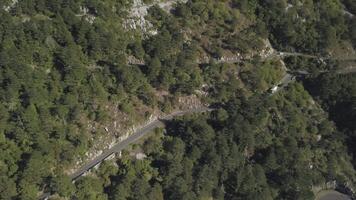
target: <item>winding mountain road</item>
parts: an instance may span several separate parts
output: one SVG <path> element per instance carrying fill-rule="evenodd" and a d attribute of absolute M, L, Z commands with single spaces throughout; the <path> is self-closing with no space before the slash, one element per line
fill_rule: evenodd
<path fill-rule="evenodd" d="M 148 124 L 141 129 L 136 132 L 128 137 L 128 138 L 118 143 L 109 149 L 105 150 L 103 153 L 96 157 L 92 160 L 81 167 L 74 173 L 70 175 L 70 179 L 74 180 L 78 178 L 94 167 L 113 154 L 121 151 L 127 147 L 127 146 L 136 141 L 144 135 L 153 130 L 154 128 L 159 127 L 164 125 L 161 121 L 157 120 L 154 120 L 154 121 Z"/>
<path fill-rule="evenodd" d="M 209 112 L 213 110 L 212 108 L 202 107 L 203 108 L 198 108 L 187 110 L 174 112 L 161 118 L 156 119 L 147 124 L 128 137 L 124 140 L 119 142 L 112 147 L 106 150 L 101 154 L 79 168 L 77 171 L 70 175 L 70 178 L 74 181 L 81 176 L 99 164 L 107 158 L 112 155 L 121 151 L 131 144 L 135 142 L 148 133 L 158 127 L 164 127 L 163 121 L 173 119 L 174 117 L 181 116 L 189 114 Z M 290 83 L 295 81 L 295 76 L 287 72 L 284 76 L 275 87 L 278 88 L 268 96 L 272 96 L 282 89 L 290 84 Z M 47 199 L 52 195 L 49 193 L 43 193 L 38 199 Z M 304 72 L 304 75 L 308 75 L 308 72 Z"/>
<path fill-rule="evenodd" d="M 135 142 L 143 136 L 158 127 L 163 127 L 164 125 L 163 121 L 173 119 L 174 117 L 181 116 L 189 114 L 209 112 L 213 110 L 212 108 L 204 107 L 200 108 L 196 108 L 188 110 L 180 111 L 176 111 L 170 114 L 152 121 L 135 132 L 128 137 L 124 140 L 116 144 L 112 147 L 106 150 L 101 154 L 90 161 L 78 169 L 77 171 L 70 175 L 71 180 L 75 180 L 100 163 L 111 155 L 121 151 L 131 144 Z M 278 84 L 279 90 L 287 86 L 290 82 L 294 81 L 294 76 L 290 74 L 286 73 L 286 74 L 281 80 Z"/>
<path fill-rule="evenodd" d="M 162 121 L 166 120 L 170 120 L 174 118 L 175 117 L 184 115 L 189 114 L 198 113 L 209 112 L 213 110 L 213 109 L 205 107 L 201 108 L 199 108 L 182 111 L 177 111 L 170 114 L 164 117 L 155 120 L 142 127 L 142 128 L 129 136 L 129 137 L 122 141 L 116 144 L 112 147 L 103 152 L 103 153 L 87 163 L 81 167 L 74 173 L 70 175 L 71 179 L 74 180 L 76 179 L 100 163 L 108 157 L 113 154 L 121 151 L 131 144 L 138 140 L 139 139 L 146 134 L 158 127 L 162 127 L 165 125 Z"/>
<path fill-rule="evenodd" d="M 214 110 L 210 108 L 204 107 L 189 110 L 181 111 L 174 112 L 164 117 L 155 120 L 142 127 L 141 129 L 132 134 L 124 140 L 116 144 L 112 147 L 106 150 L 101 154 L 94 158 L 90 161 L 84 165 L 80 167 L 77 171 L 70 175 L 70 178 L 74 181 L 112 155 L 121 151 L 126 148 L 131 144 L 135 142 L 151 131 L 158 127 L 164 127 L 164 123 L 162 121 L 166 120 L 170 120 L 175 117 L 184 115 L 188 114 L 209 112 Z M 280 52 L 276 51 L 268 57 L 277 57 L 298 56 L 302 57 L 320 59 L 324 59 L 324 58 L 312 55 L 305 54 L 301 53 L 289 52 Z M 278 85 L 274 86 L 278 89 L 271 94 L 272 95 L 282 89 L 295 80 L 295 76 L 287 72 L 281 80 Z M 218 59 L 213 59 L 213 62 L 220 63 L 237 63 L 243 61 L 243 59 L 239 57 L 230 57 L 232 58 Z M 179 1 L 165 2 L 160 3 L 157 5 L 166 10 L 170 10 L 173 4 Z M 356 66 L 355 68 L 351 68 L 334 71 L 337 73 L 352 73 L 356 72 Z M 151 5 L 146 6 L 142 6 L 134 7 L 139 13 L 145 13 Z M 142 65 L 146 64 L 142 61 L 133 59 L 128 61 L 128 64 L 135 65 Z M 49 193 L 43 193 L 38 199 L 47 199 L 52 195 Z M 295 71 L 294 73 L 301 75 L 309 75 L 310 73 L 306 71 Z M 206 64 L 208 63 L 198 61 L 197 64 Z"/>

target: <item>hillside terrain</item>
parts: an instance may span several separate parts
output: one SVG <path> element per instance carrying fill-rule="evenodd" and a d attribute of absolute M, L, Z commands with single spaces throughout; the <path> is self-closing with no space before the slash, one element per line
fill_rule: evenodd
<path fill-rule="evenodd" d="M 116 0 L 1 0 L 0 6 L 0 199 L 8 200 L 57 199 L 89 200 L 230 199 L 288 199 L 313 200 L 320 191 L 327 189 L 336 190 L 355 197 L 356 183 L 355 127 L 356 115 L 356 31 L 355 2 L 351 0 Z"/>

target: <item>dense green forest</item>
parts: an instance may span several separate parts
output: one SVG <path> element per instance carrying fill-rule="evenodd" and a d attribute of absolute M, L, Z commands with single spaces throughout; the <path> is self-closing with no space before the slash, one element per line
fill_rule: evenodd
<path fill-rule="evenodd" d="M 353 156 L 353 163 L 356 167 L 355 143 L 356 139 L 356 91 L 355 84 L 356 86 L 356 78 L 355 74 L 343 75 L 337 75 L 323 74 L 306 80 L 305 79 L 307 89 L 317 99 L 325 110 L 329 113 L 329 117 L 344 134 L 347 139 L 347 146 L 348 146 L 350 155 Z"/>
<path fill-rule="evenodd" d="M 283 77 L 285 70 L 278 57 L 263 59 L 258 55 L 264 51 L 267 38 L 278 51 L 300 52 L 327 57 L 338 57 L 356 46 L 355 18 L 344 14 L 345 9 L 354 14 L 356 5 L 352 0 L 193 0 L 176 4 L 170 13 L 157 6 L 151 6 L 145 19 L 158 34 L 149 34 L 139 29 L 130 29 L 125 25 L 134 2 L 130 0 L 1 0 L 0 6 L 0 199 L 37 199 L 44 191 L 53 193 L 57 199 L 262 199 L 313 199 L 312 187 L 336 180 L 342 184 L 355 182 L 356 157 L 354 153 L 356 109 L 355 74 L 339 75 L 327 74 L 315 75 L 305 79 L 306 91 L 300 83 L 293 84 L 271 97 L 267 91 Z M 167 123 L 166 132 L 159 131 L 140 146 L 148 157 L 142 160 L 133 159 L 128 152 L 124 152 L 122 158 L 104 163 L 90 176 L 85 176 L 72 183 L 67 172 L 92 146 L 93 138 L 105 134 L 99 131 L 89 132 L 86 126 L 91 123 L 105 124 L 110 118 L 107 106 L 111 105 L 135 119 L 143 116 L 140 107 L 167 112 L 174 107 L 175 98 L 196 93 L 207 85 L 207 95 L 200 98 L 218 109 L 209 114 L 180 118 Z M 286 67 L 294 70 L 305 69 L 311 72 L 342 67 L 342 63 L 331 61 L 321 64 L 314 59 L 285 58 Z M 217 63 L 213 60 L 238 54 L 241 58 L 240 63 Z M 174 97 L 162 99 L 157 96 L 157 91 L 165 91 Z M 141 65 L 129 64 L 132 57 L 145 63 Z"/>
<path fill-rule="evenodd" d="M 142 150 L 147 153 L 148 158 L 141 160 L 134 159 L 126 152 L 117 162 L 117 167 L 109 162 L 102 164 L 96 172 L 97 177 L 88 176 L 77 181 L 74 187 L 58 188 L 59 194 L 66 195 L 72 194 L 82 199 L 92 198 L 127 199 L 274 199 L 313 199 L 312 186 L 321 184 L 330 179 L 338 179 L 344 181 L 353 181 L 356 177 L 349 157 L 346 152 L 346 147 L 342 145 L 344 139 L 338 132 L 322 110 L 314 107 L 310 97 L 300 84 L 295 84 L 286 91 L 271 98 L 266 98 L 259 95 L 246 99 L 242 98 L 229 101 L 224 107 L 214 111 L 210 114 L 181 118 L 168 122 L 166 134 L 158 131 L 141 145 Z M 83 193 L 83 183 L 88 187 Z M 89 185 L 95 182 L 95 187 Z"/>

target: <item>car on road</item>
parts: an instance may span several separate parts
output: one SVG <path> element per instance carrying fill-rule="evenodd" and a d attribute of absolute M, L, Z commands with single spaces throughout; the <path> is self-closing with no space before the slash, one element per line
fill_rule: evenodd
<path fill-rule="evenodd" d="M 273 93 L 277 92 L 279 87 L 277 86 L 273 86 L 275 87 L 270 88 L 270 91 L 273 95 Z"/>

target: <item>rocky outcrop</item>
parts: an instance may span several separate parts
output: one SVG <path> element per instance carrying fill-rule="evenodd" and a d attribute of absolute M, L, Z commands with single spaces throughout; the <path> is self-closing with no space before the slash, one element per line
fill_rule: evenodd
<path fill-rule="evenodd" d="M 155 30 L 150 22 L 145 19 L 147 18 L 145 18 L 148 13 L 148 9 L 153 6 L 156 5 L 160 7 L 162 9 L 168 12 L 172 9 L 173 5 L 179 2 L 185 2 L 188 0 L 171 0 L 163 2 L 158 1 L 154 1 L 154 3 L 150 4 L 146 4 L 141 0 L 133 0 L 133 5 L 129 11 L 129 15 L 127 19 L 126 19 L 124 23 L 124 27 L 127 29 L 138 29 L 149 35 L 153 35 L 157 34 L 157 30 Z"/>

